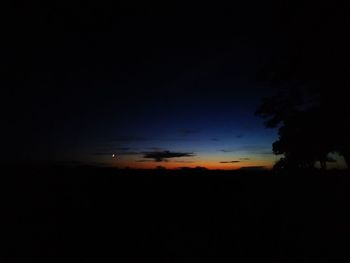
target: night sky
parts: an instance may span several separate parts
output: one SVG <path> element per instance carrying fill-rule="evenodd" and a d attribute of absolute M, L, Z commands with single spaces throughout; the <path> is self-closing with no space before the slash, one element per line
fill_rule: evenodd
<path fill-rule="evenodd" d="M 65 2 L 46 4 L 50 6 L 28 6 L 12 9 L 7 22 L 10 26 L 3 44 L 3 70 L 6 74 L 2 91 L 5 104 L 2 160 L 14 162 L 35 162 L 86 164 L 118 167 L 153 168 L 160 166 L 168 168 L 193 167 L 201 166 L 211 169 L 270 168 L 276 159 L 272 152 L 272 142 L 277 138 L 277 131 L 264 128 L 262 119 L 255 117 L 254 113 L 262 98 L 269 95 L 271 88 L 257 80 L 258 71 L 270 60 L 271 52 L 283 42 L 283 33 L 276 37 L 277 28 L 274 23 L 283 16 L 283 6 L 256 2 L 241 4 L 228 8 L 218 8 L 190 6 L 155 6 L 120 4 L 116 6 L 88 2 L 83 6 L 71 6 Z"/>

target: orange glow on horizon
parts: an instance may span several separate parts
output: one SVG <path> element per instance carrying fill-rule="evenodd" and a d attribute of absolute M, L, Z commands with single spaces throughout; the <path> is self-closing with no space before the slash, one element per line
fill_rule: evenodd
<path fill-rule="evenodd" d="M 238 170 L 243 167 L 259 167 L 261 166 L 267 169 L 271 169 L 273 165 L 269 162 L 263 161 L 248 161 L 237 163 L 225 163 L 225 164 L 215 161 L 207 161 L 185 162 L 181 163 L 175 162 L 139 162 L 141 163 L 130 161 L 126 161 L 122 162 L 117 163 L 119 164 L 114 164 L 113 167 L 122 168 L 126 168 L 126 167 L 134 169 L 155 169 L 158 167 L 163 167 L 167 169 L 174 170 L 185 168 L 192 168 L 201 167 L 205 168 L 209 170 Z"/>

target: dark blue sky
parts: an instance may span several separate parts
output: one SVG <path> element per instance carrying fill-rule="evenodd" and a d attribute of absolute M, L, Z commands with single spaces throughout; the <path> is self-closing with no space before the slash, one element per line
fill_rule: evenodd
<path fill-rule="evenodd" d="M 274 159 L 271 153 L 271 143 L 276 139 L 276 131 L 264 129 L 262 120 L 253 115 L 263 96 L 268 96 L 270 89 L 257 80 L 258 71 L 270 60 L 271 52 L 283 38 L 276 38 L 274 20 L 281 16 L 267 4 L 262 5 L 256 2 L 254 8 L 247 4 L 238 4 L 226 10 L 207 7 L 201 14 L 196 7 L 183 9 L 171 8 L 166 11 L 150 6 L 133 7 L 126 5 L 114 12 L 104 5 L 101 10 L 91 7 L 66 9 L 53 5 L 45 9 L 15 10 L 17 17 L 12 22 L 17 31 L 15 36 L 12 31 L 6 43 L 6 56 L 8 75 L 5 92 L 8 103 L 5 136 L 15 138 L 6 142 L 4 158 L 9 160 L 78 162 L 137 167 L 153 167 L 160 165 L 169 167 L 196 166 L 225 169 L 246 166 L 271 166 Z M 111 158 L 112 153 L 118 154 L 118 160 Z M 157 153 L 161 158 L 152 158 Z"/>

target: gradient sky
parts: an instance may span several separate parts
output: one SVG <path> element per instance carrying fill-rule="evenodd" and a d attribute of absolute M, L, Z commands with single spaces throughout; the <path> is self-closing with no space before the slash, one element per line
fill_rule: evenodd
<path fill-rule="evenodd" d="M 214 87 L 211 96 L 207 96 L 194 90 L 180 92 L 174 88 L 178 92 L 175 96 L 170 89 L 168 95 L 162 95 L 163 103 L 154 101 L 146 96 L 145 101 L 138 106 L 137 113 L 127 107 L 122 109 L 128 118 L 123 125 L 118 124 L 119 120 L 108 122 L 102 125 L 103 130 L 98 131 L 100 135 L 91 146 L 95 151 L 93 156 L 86 156 L 89 160 L 110 163 L 117 166 L 146 167 L 154 167 L 160 165 L 173 168 L 187 166 L 191 167 L 200 166 L 218 169 L 230 169 L 245 166 L 270 166 L 274 158 L 271 152 L 271 143 L 276 137 L 275 131 L 264 129 L 262 121 L 254 117 L 254 113 L 257 97 L 252 98 L 242 90 L 237 94 L 230 94 Z M 166 158 L 160 162 L 155 162 L 155 158 L 143 158 L 148 153 L 162 153 L 166 151 L 173 153 L 190 153 L 194 156 L 187 156 L 175 158 Z M 114 153 L 119 156 L 116 160 L 110 157 Z"/>
<path fill-rule="evenodd" d="M 270 6 L 256 1 L 253 9 L 250 3 L 240 3 L 222 13 L 222 8 L 216 10 L 208 6 L 203 14 L 195 7 L 181 8 L 171 8 L 166 11 L 150 6 L 122 6 L 116 11 L 108 6 L 65 9 L 55 3 L 45 9 L 31 8 L 15 10 L 17 16 L 10 21 L 14 28 L 6 39 L 6 53 L 4 57 L 7 75 L 5 86 L 6 111 L 2 160 L 33 162 L 39 161 L 92 164 L 120 167 L 153 168 L 159 166 L 170 168 L 201 166 L 214 169 L 236 169 L 242 167 L 271 167 L 276 158 L 271 151 L 271 144 L 277 138 L 276 131 L 265 129 L 262 120 L 253 115 L 263 96 L 268 96 L 270 89 L 256 80 L 257 72 L 270 60 L 271 50 L 277 49 L 284 37 L 275 38 L 274 20 L 282 14 Z M 116 154 L 119 158 L 112 158 L 112 154 Z"/>

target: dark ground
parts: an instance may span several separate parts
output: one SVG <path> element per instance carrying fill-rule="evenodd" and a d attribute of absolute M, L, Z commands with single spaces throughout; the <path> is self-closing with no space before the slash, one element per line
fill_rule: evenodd
<path fill-rule="evenodd" d="M 246 262 L 350 262 L 350 218 L 349 214 L 350 178 L 339 172 L 290 176 L 276 176 L 269 172 L 167 171 L 152 171 L 114 170 L 89 167 L 81 168 L 30 168 L 22 169 L 3 166 L 1 176 L 2 214 L 1 237 L 5 242 L 2 249 L 0 262 L 147 262 Z"/>

